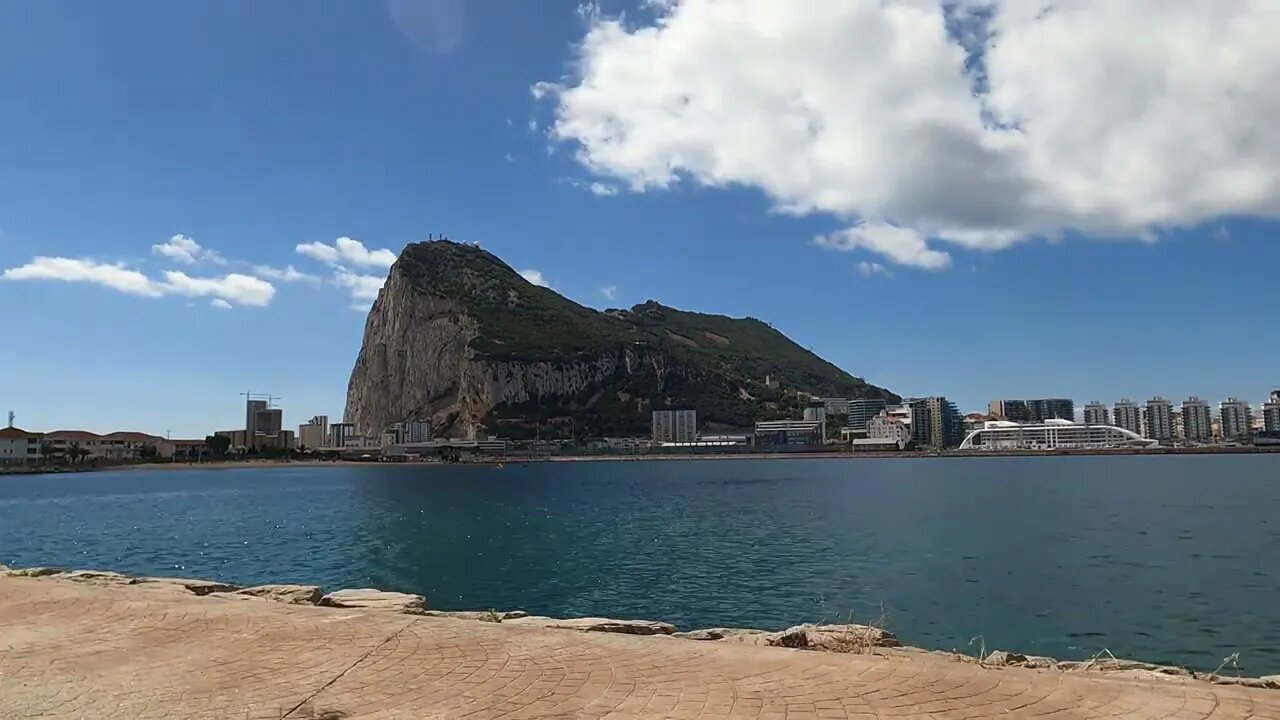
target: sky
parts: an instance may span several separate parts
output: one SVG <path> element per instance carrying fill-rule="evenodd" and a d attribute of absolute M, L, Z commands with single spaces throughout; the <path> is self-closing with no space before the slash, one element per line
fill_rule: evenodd
<path fill-rule="evenodd" d="M 27 429 L 135 430 L 188 438 L 243 424 L 242 392 L 273 393 L 291 425 L 318 414 L 340 417 L 368 306 L 402 246 L 441 235 L 482 245 L 530 278 L 592 308 L 627 307 L 651 299 L 684 309 L 760 318 L 849 372 L 904 395 L 946 394 L 968 412 L 998 398 L 1061 396 L 1091 400 L 1238 396 L 1259 403 L 1279 382 L 1280 206 L 1280 5 L 1271 0 L 952 0 L 616 0 L 407 0 L 36 3 L 0 0 L 0 296 L 6 330 L 0 345 L 0 403 Z"/>

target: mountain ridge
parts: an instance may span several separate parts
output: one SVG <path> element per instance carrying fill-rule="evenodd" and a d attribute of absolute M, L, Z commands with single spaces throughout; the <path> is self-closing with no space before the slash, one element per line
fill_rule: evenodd
<path fill-rule="evenodd" d="M 624 309 L 593 310 L 526 279 L 492 253 L 470 244 L 434 241 L 407 245 L 393 266 L 367 318 L 362 346 L 349 380 L 346 417 L 361 433 L 375 435 L 394 422 L 411 419 L 430 420 L 437 435 L 472 438 L 492 432 L 504 437 L 579 437 L 648 434 L 651 409 L 689 406 L 699 411 L 700 423 L 712 428 L 749 427 L 754 420 L 792 417 L 809 396 L 898 398 L 893 393 L 860 380 L 795 343 L 762 320 L 679 310 L 652 300 Z"/>

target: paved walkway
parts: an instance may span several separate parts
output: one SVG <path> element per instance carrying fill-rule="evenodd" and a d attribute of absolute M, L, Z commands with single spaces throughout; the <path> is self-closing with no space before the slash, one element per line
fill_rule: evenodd
<path fill-rule="evenodd" d="M 992 670 L 932 655 L 886 658 L 728 645 L 660 637 L 632 637 L 280 604 L 267 601 L 205 598 L 142 586 L 100 587 L 44 579 L 0 578 L 0 718 L 210 718 L 215 720 L 381 718 L 755 718 L 813 720 L 832 718 L 1280 718 L 1280 692 L 1202 684 L 1098 678 L 1019 669 Z"/>

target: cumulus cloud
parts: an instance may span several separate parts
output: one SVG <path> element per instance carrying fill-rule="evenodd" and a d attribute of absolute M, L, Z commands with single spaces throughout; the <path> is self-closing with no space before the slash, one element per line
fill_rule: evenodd
<path fill-rule="evenodd" d="M 212 307 L 219 309 L 230 309 L 232 308 L 231 304 L 224 300 L 220 298 L 215 298 L 210 303 Z"/>
<path fill-rule="evenodd" d="M 526 269 L 520 270 L 519 273 L 526 281 L 538 286 L 550 288 L 551 286 L 550 282 L 546 280 L 542 272 L 536 269 Z"/>
<path fill-rule="evenodd" d="M 4 270 L 0 278 L 13 281 L 34 280 L 46 280 L 95 284 L 124 293 L 146 297 L 158 297 L 164 294 L 163 289 L 141 272 L 127 267 L 123 264 L 100 263 L 92 260 L 41 256 L 22 266 Z"/>
<path fill-rule="evenodd" d="M 359 266 L 388 268 L 396 261 L 396 254 L 388 249 L 368 249 L 362 242 L 346 237 L 340 237 L 331 245 L 319 242 L 304 243 L 296 246 L 296 252 L 327 264 L 337 266 Z"/>
<path fill-rule="evenodd" d="M 152 252 L 169 258 L 177 262 L 185 264 L 193 264 L 199 261 L 209 262 L 215 264 L 225 264 L 226 260 L 216 251 L 201 246 L 193 239 L 181 234 L 173 235 L 165 244 L 152 245 Z"/>
<path fill-rule="evenodd" d="M 195 278 L 178 271 L 167 271 L 163 273 L 165 280 L 162 284 L 168 293 L 196 297 L 206 297 L 217 298 L 237 305 L 262 306 L 268 305 L 274 296 L 275 288 L 270 283 L 255 277 L 234 273 L 214 278 Z"/>
<path fill-rule="evenodd" d="M 254 274 L 260 277 L 285 282 L 304 282 L 315 283 L 319 282 L 319 277 L 314 275 L 299 271 L 291 265 L 284 268 L 279 268 L 263 265 L 258 265 L 253 268 Z"/>
<path fill-rule="evenodd" d="M 0 279 L 17 281 L 43 280 L 94 284 L 128 294 L 146 297 L 158 297 L 174 295 L 220 299 L 229 304 L 253 306 L 264 306 L 269 304 L 274 295 L 274 286 L 260 279 L 236 273 L 210 278 L 196 278 L 177 271 L 163 272 L 163 280 L 154 279 L 121 263 L 111 264 L 85 259 L 54 257 L 37 257 L 25 265 L 4 270 L 0 275 Z"/>
<path fill-rule="evenodd" d="M 617 290 L 616 286 L 608 286 L 601 288 L 600 292 L 607 300 L 612 301 L 616 300 L 617 296 Z"/>
<path fill-rule="evenodd" d="M 1280 2 L 1253 0 L 1216 3 L 1197 0 L 830 0 L 664 0 L 648 3 L 653 21 L 639 24 L 592 12 L 568 77 L 532 86 L 533 95 L 556 103 L 551 137 L 575 146 L 577 160 L 599 177 L 614 179 L 634 191 L 662 189 L 685 180 L 712 187 L 756 187 L 784 212 L 836 218 L 847 228 L 818 240 L 823 247 L 876 253 L 896 263 L 938 270 L 951 264 L 947 246 L 995 251 L 1025 241 L 1077 233 L 1100 238 L 1155 238 L 1165 228 L 1197 226 L 1225 215 L 1280 218 L 1280 82 L 1280 47 L 1273 35 L 1280 22 Z"/>
<path fill-rule="evenodd" d="M 376 298 L 385 281 L 385 277 L 380 276 L 359 274 L 339 269 L 334 275 L 335 283 L 350 290 L 353 301 L 359 301 L 370 304 Z"/>
<path fill-rule="evenodd" d="M 890 273 L 886 267 L 880 263 L 864 261 L 860 261 L 857 266 L 858 271 L 862 276 L 867 277 L 878 275 L 890 276 Z"/>

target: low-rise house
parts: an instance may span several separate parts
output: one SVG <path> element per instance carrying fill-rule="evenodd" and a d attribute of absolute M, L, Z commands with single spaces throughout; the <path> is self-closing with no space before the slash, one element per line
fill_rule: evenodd
<path fill-rule="evenodd" d="M 45 435 L 50 455 L 72 463 L 90 461 L 126 462 L 139 460 L 149 455 L 158 456 L 164 439 L 158 436 L 136 432 L 114 432 L 103 435 L 83 430 L 59 430 L 50 432 Z"/>
<path fill-rule="evenodd" d="M 0 465 L 7 466 L 24 466 L 41 464 L 43 458 L 42 436 L 38 433 L 29 432 L 12 426 L 0 428 Z"/>

